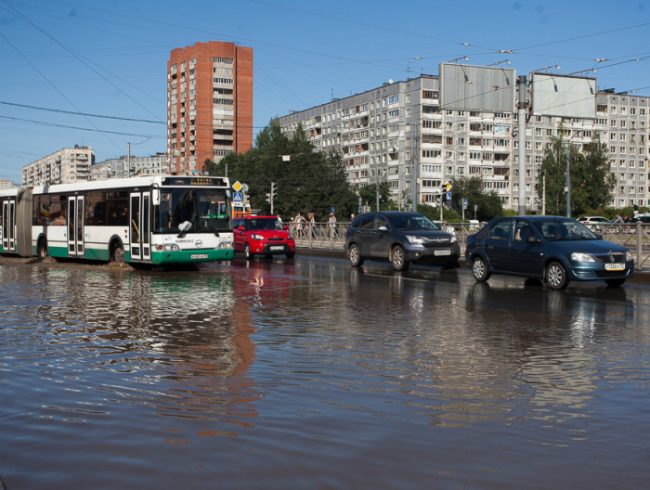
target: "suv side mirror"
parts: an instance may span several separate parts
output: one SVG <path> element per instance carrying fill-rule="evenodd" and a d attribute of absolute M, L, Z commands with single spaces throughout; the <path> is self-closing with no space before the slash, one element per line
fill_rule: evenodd
<path fill-rule="evenodd" d="M 289 228 L 287 224 L 284 224 L 283 226 L 283 230 L 289 230 Z"/>
<path fill-rule="evenodd" d="M 594 233 L 596 237 L 596 239 L 601 240 L 603 239 L 603 237 L 601 233 Z"/>
<path fill-rule="evenodd" d="M 244 231 L 245 227 L 242 225 L 241 225 L 237 227 L 237 230 L 240 231 Z"/>

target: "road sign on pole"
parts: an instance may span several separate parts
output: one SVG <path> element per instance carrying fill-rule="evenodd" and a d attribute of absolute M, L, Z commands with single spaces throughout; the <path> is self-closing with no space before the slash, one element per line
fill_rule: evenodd
<path fill-rule="evenodd" d="M 232 200 L 235 202 L 242 202 L 244 201 L 244 197 L 243 192 L 234 192 L 233 195 Z"/>

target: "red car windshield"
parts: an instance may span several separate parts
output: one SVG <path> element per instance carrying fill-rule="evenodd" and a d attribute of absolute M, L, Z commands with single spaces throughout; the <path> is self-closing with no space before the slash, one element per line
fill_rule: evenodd
<path fill-rule="evenodd" d="M 276 218 L 256 218 L 252 219 L 245 219 L 244 224 L 246 230 L 283 230 L 282 223 Z"/>

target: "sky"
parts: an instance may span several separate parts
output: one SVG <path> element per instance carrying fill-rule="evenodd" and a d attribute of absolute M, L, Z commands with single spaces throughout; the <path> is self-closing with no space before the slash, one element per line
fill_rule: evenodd
<path fill-rule="evenodd" d="M 548 66 L 561 65 L 556 74 L 596 69 L 585 74 L 597 77 L 599 89 L 612 88 L 650 97 L 650 0 L 607 2 L 599 0 L 492 1 L 386 1 L 198 0 L 173 1 L 163 0 L 0 0 L 0 178 L 20 183 L 21 167 L 60 149 L 78 144 L 94 148 L 96 162 L 126 154 L 130 142 L 132 155 L 143 156 L 166 151 L 166 65 L 171 49 L 209 40 L 228 41 L 254 49 L 254 134 L 267 125 L 272 118 L 372 89 L 388 81 L 438 73 L 439 63 L 467 56 L 470 64 L 487 65 L 508 60 L 519 75 Z"/>

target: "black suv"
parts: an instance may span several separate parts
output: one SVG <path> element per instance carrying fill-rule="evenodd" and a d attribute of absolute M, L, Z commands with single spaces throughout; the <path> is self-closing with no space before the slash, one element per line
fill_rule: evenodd
<path fill-rule="evenodd" d="M 410 262 L 416 262 L 438 264 L 450 267 L 457 267 L 460 251 L 455 236 L 446 232 L 423 215 L 413 212 L 372 212 L 359 215 L 352 222 L 346 233 L 346 250 L 352 266 L 359 267 L 366 258 L 385 259 L 389 260 L 396 271 L 406 270 Z"/>

